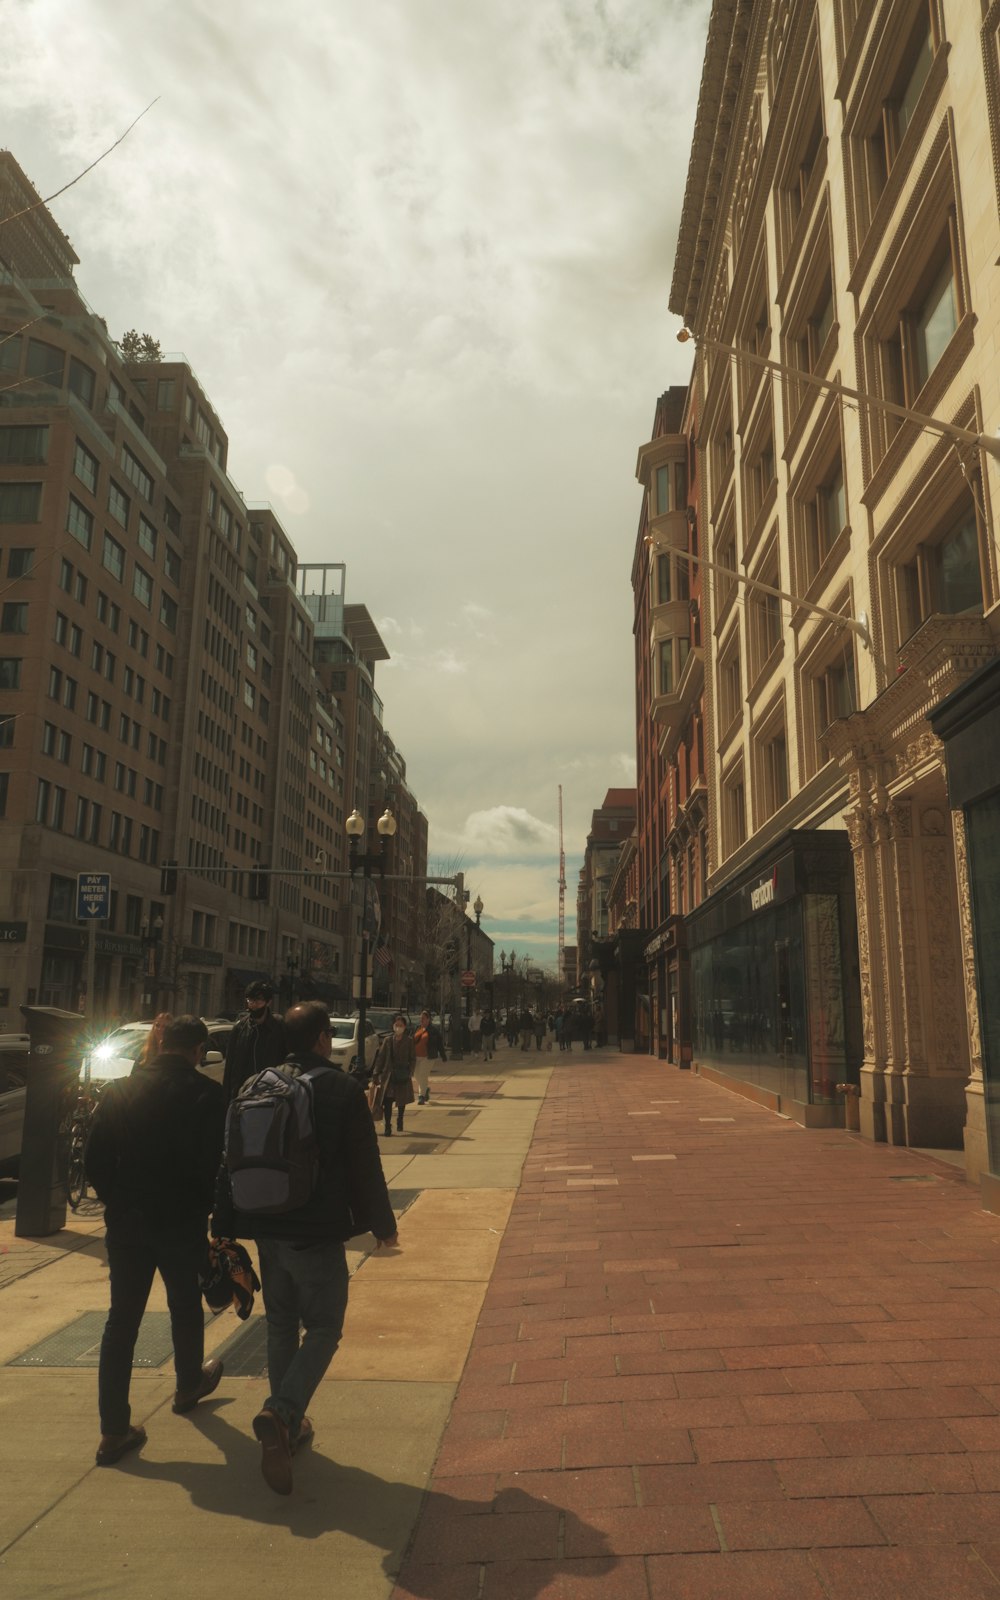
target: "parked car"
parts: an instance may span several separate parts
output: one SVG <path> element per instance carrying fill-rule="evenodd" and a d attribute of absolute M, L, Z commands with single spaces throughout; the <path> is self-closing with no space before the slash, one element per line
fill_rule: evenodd
<path fill-rule="evenodd" d="M 347 1071 L 353 1071 L 357 1064 L 360 1018 L 356 1016 L 347 1018 L 330 1016 L 331 1036 L 331 1059 Z M 369 1016 L 366 1020 L 365 1036 L 366 1042 L 366 1064 L 370 1067 L 380 1035 Z"/>
<path fill-rule="evenodd" d="M 30 1044 L 29 1035 L 22 1033 L 0 1034 L 0 1176 L 16 1176 L 19 1164 L 26 1094 L 25 1081 Z"/>
<path fill-rule="evenodd" d="M 129 1076 L 145 1045 L 152 1024 L 148 1020 L 123 1024 L 105 1037 L 84 1059 L 80 1074 L 82 1081 L 89 1075 L 91 1081 L 102 1083 Z M 209 1036 L 209 1046 L 202 1069 L 210 1077 L 221 1083 L 224 1068 L 225 1052 L 234 1023 L 221 1019 L 206 1019 Z"/>
<path fill-rule="evenodd" d="M 391 1033 L 393 1022 L 396 1016 L 403 1015 L 406 1019 L 408 1031 L 412 1032 L 413 1024 L 407 1013 L 397 1008 L 384 1008 L 368 1007 L 366 1014 L 366 1020 L 372 1024 L 380 1039 Z"/>

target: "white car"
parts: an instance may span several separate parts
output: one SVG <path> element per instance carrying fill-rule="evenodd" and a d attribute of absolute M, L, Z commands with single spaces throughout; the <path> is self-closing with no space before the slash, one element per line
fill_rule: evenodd
<path fill-rule="evenodd" d="M 105 1037 L 84 1059 L 80 1073 L 81 1082 L 88 1078 L 93 1082 L 103 1083 L 130 1076 L 134 1066 L 143 1051 L 151 1026 L 150 1020 L 124 1024 Z M 206 1021 L 209 1034 L 209 1046 L 202 1069 L 209 1076 L 221 1082 L 227 1044 L 233 1025 L 230 1021 Z"/>
<path fill-rule="evenodd" d="M 347 1018 L 330 1016 L 331 1040 L 331 1059 L 346 1071 L 352 1071 L 357 1064 L 360 1020 L 357 1016 Z M 379 1039 L 378 1030 L 366 1019 L 365 1040 L 366 1065 L 370 1069 Z"/>

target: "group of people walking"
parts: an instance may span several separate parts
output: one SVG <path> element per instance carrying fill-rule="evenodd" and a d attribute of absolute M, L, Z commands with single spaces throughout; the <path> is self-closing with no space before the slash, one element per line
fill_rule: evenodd
<path fill-rule="evenodd" d="M 384 1137 L 403 1131 L 406 1106 L 429 1102 L 431 1067 L 447 1059 L 443 1032 L 426 1009 L 412 1033 L 402 1012 L 378 1047 L 367 1084 L 333 1063 L 330 1016 L 318 1000 L 296 1004 L 281 1019 L 272 1013 L 273 987 L 259 980 L 246 990 L 246 1011 L 231 1031 L 221 1085 L 201 1072 L 210 1036 L 200 1017 L 159 1015 L 130 1077 L 110 1083 L 98 1103 L 85 1158 L 88 1179 L 104 1207 L 111 1304 L 99 1356 L 98 1394 L 101 1434 L 95 1461 L 109 1467 L 146 1442 L 145 1428 L 133 1422 L 129 1398 L 135 1344 L 156 1271 L 165 1281 L 177 1377 L 172 1410 L 187 1415 L 216 1390 L 224 1371 L 221 1360 L 204 1360 L 203 1296 L 225 1266 L 234 1276 L 232 1303 L 248 1316 L 254 1287 L 262 1290 L 267 1329 L 268 1397 L 252 1420 L 265 1482 L 281 1495 L 292 1492 L 292 1456 L 314 1436 L 307 1408 L 340 1343 L 348 1297 L 347 1239 L 370 1230 L 380 1249 L 398 1246 L 397 1228 L 380 1160 L 374 1121 L 381 1115 Z M 569 1049 L 571 1014 L 561 1009 L 507 1014 L 503 1028 L 511 1046 Z M 463 1018 L 470 1033 L 464 1047 L 491 1060 L 499 1028 L 492 1011 Z M 256 1241 L 260 1282 L 238 1240 Z"/>
<path fill-rule="evenodd" d="M 98 1393 L 101 1432 L 96 1465 L 110 1467 L 146 1442 L 146 1429 L 133 1421 L 129 1398 L 135 1343 L 156 1271 L 165 1281 L 177 1378 L 172 1410 L 187 1415 L 216 1390 L 223 1373 L 222 1361 L 204 1359 L 203 1291 L 209 1259 L 208 1218 L 213 1241 L 256 1241 L 267 1329 L 268 1397 L 252 1419 L 265 1483 L 280 1495 L 292 1492 L 292 1456 L 314 1436 L 307 1408 L 340 1343 L 348 1297 L 347 1239 L 371 1230 L 380 1249 L 396 1247 L 399 1236 L 379 1156 L 376 1133 L 362 1084 L 333 1063 L 328 1009 L 318 1001 L 295 1005 L 282 1020 L 271 1015 L 272 988 L 257 982 L 247 992 L 247 1011 L 230 1036 L 222 1086 L 200 1072 L 209 1040 L 204 1022 L 196 1016 L 161 1017 L 151 1050 L 128 1078 L 110 1083 L 99 1101 L 85 1158 L 88 1178 L 104 1207 L 111 1304 L 99 1356 Z M 281 1124 L 288 1136 L 280 1152 L 290 1180 L 293 1161 L 306 1177 L 279 1197 L 280 1164 L 272 1149 L 281 1095 L 299 1114 Z M 239 1171 L 234 1170 L 234 1149 L 243 1152 Z"/>

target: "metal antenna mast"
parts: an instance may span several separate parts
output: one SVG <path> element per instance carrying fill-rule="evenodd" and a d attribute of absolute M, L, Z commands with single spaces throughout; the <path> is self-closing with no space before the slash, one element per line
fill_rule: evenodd
<path fill-rule="evenodd" d="M 559 784 L 558 793 L 559 825 L 559 904 L 558 927 L 558 971 L 560 984 L 565 985 L 566 981 L 564 952 L 565 944 L 565 907 L 566 885 L 564 840 L 563 827 L 563 799 L 562 786 Z"/>

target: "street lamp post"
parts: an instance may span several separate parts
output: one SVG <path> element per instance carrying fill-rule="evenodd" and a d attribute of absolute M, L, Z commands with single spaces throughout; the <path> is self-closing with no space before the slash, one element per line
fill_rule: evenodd
<path fill-rule="evenodd" d="M 472 946 L 472 925 L 466 918 L 467 945 L 466 950 L 466 972 L 473 971 Z M 485 905 L 478 893 L 473 906 L 476 928 L 480 928 L 480 918 Z M 471 1013 L 473 986 L 467 984 L 465 992 L 465 1015 L 467 1020 Z"/>
<path fill-rule="evenodd" d="M 359 1034 L 357 1056 L 357 1075 L 363 1079 L 367 1073 L 366 1052 L 366 1031 L 368 996 L 369 940 L 368 913 L 368 884 L 374 871 L 383 877 L 385 842 L 396 833 L 397 824 L 388 806 L 376 824 L 379 841 L 378 851 L 364 852 L 358 848 L 366 830 L 364 818 L 356 808 L 346 820 L 345 827 L 349 842 L 349 868 L 351 879 L 360 869 L 364 884 L 359 991 L 358 996 L 359 1018 Z"/>
<path fill-rule="evenodd" d="M 511 997 L 512 975 L 515 969 L 517 959 L 516 950 L 512 948 L 509 959 L 503 949 L 500 953 L 501 974 L 505 981 L 506 1011 L 506 1019 L 509 1023 L 509 1018 L 511 1006 Z"/>

